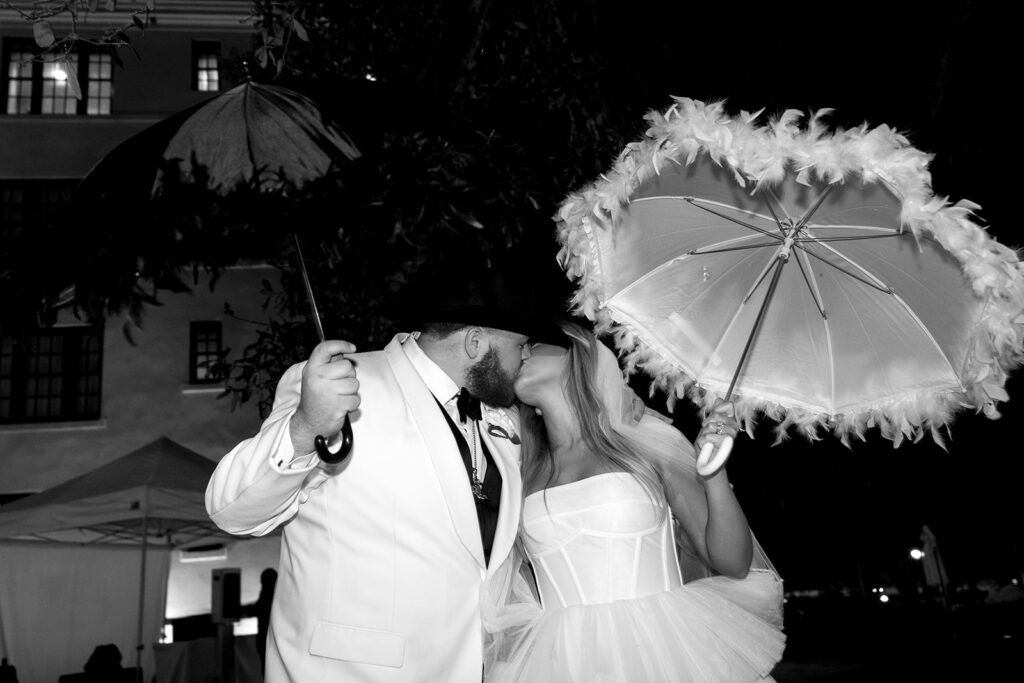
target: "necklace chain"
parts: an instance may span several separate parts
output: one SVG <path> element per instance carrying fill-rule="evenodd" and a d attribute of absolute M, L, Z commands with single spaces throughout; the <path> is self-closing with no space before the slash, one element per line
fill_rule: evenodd
<path fill-rule="evenodd" d="M 472 461 L 471 486 L 474 497 L 482 501 L 489 499 L 483 492 L 482 487 L 482 483 L 478 476 L 478 434 L 478 423 L 474 420 L 470 420 L 469 427 L 472 436 L 471 440 L 471 455 Z"/>

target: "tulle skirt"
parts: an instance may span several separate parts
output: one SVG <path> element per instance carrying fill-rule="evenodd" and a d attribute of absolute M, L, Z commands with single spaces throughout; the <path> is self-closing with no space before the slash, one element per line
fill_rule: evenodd
<path fill-rule="evenodd" d="M 554 609 L 540 613 L 505 660 L 495 663 L 484 678 L 487 683 L 538 682 L 620 683 L 659 682 L 726 682 L 771 681 L 770 672 L 781 657 L 786 639 L 777 623 L 769 623 L 735 594 L 736 583 L 727 578 L 715 577 L 689 583 L 673 590 L 627 600 Z"/>

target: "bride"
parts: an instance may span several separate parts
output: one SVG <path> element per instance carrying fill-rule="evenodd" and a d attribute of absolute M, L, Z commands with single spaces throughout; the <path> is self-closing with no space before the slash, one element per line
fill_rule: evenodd
<path fill-rule="evenodd" d="M 582 326 L 565 324 L 570 348 L 536 344 L 514 387 L 522 403 L 522 469 L 526 499 L 518 549 L 487 588 L 484 598 L 485 681 L 766 681 L 785 646 L 781 626 L 781 583 L 758 548 L 723 468 L 707 479 L 695 474 L 693 446 L 661 417 L 647 410 L 624 382 L 614 355 Z M 718 441 L 739 429 L 727 403 L 719 406 L 696 442 Z"/>

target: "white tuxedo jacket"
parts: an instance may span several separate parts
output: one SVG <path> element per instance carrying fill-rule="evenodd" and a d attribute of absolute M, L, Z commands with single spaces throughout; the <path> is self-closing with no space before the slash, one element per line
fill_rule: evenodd
<path fill-rule="evenodd" d="M 344 681 L 432 681 L 480 683 L 482 670 L 482 631 L 479 606 L 481 586 L 488 576 L 474 501 L 457 445 L 434 399 L 401 347 L 407 335 L 399 335 L 382 351 L 352 355 L 360 383 L 361 407 L 350 415 L 355 443 L 348 458 L 337 466 L 326 466 L 314 455 L 294 455 L 289 435 L 289 421 L 298 405 L 302 364 L 291 367 L 279 382 L 273 410 L 257 435 L 239 444 L 221 460 L 207 488 L 206 503 L 211 519 L 230 533 L 262 535 L 283 524 L 282 550 L 266 653 L 267 683 L 314 683 Z M 489 562 L 492 572 L 507 557 L 517 532 L 522 497 L 517 448 L 509 440 L 492 436 L 481 429 L 503 481 L 499 518 Z"/>

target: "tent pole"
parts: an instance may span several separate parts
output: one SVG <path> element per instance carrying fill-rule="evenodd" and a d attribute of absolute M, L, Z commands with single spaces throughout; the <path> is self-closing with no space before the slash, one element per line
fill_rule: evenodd
<path fill-rule="evenodd" d="M 137 636 L 135 663 L 136 669 L 136 683 L 142 683 L 143 677 L 141 663 L 143 644 L 143 630 L 144 614 L 146 569 L 148 534 L 148 499 L 144 503 L 142 525 L 142 551 L 141 560 Z M 143 495 L 148 498 L 148 491 Z"/>

